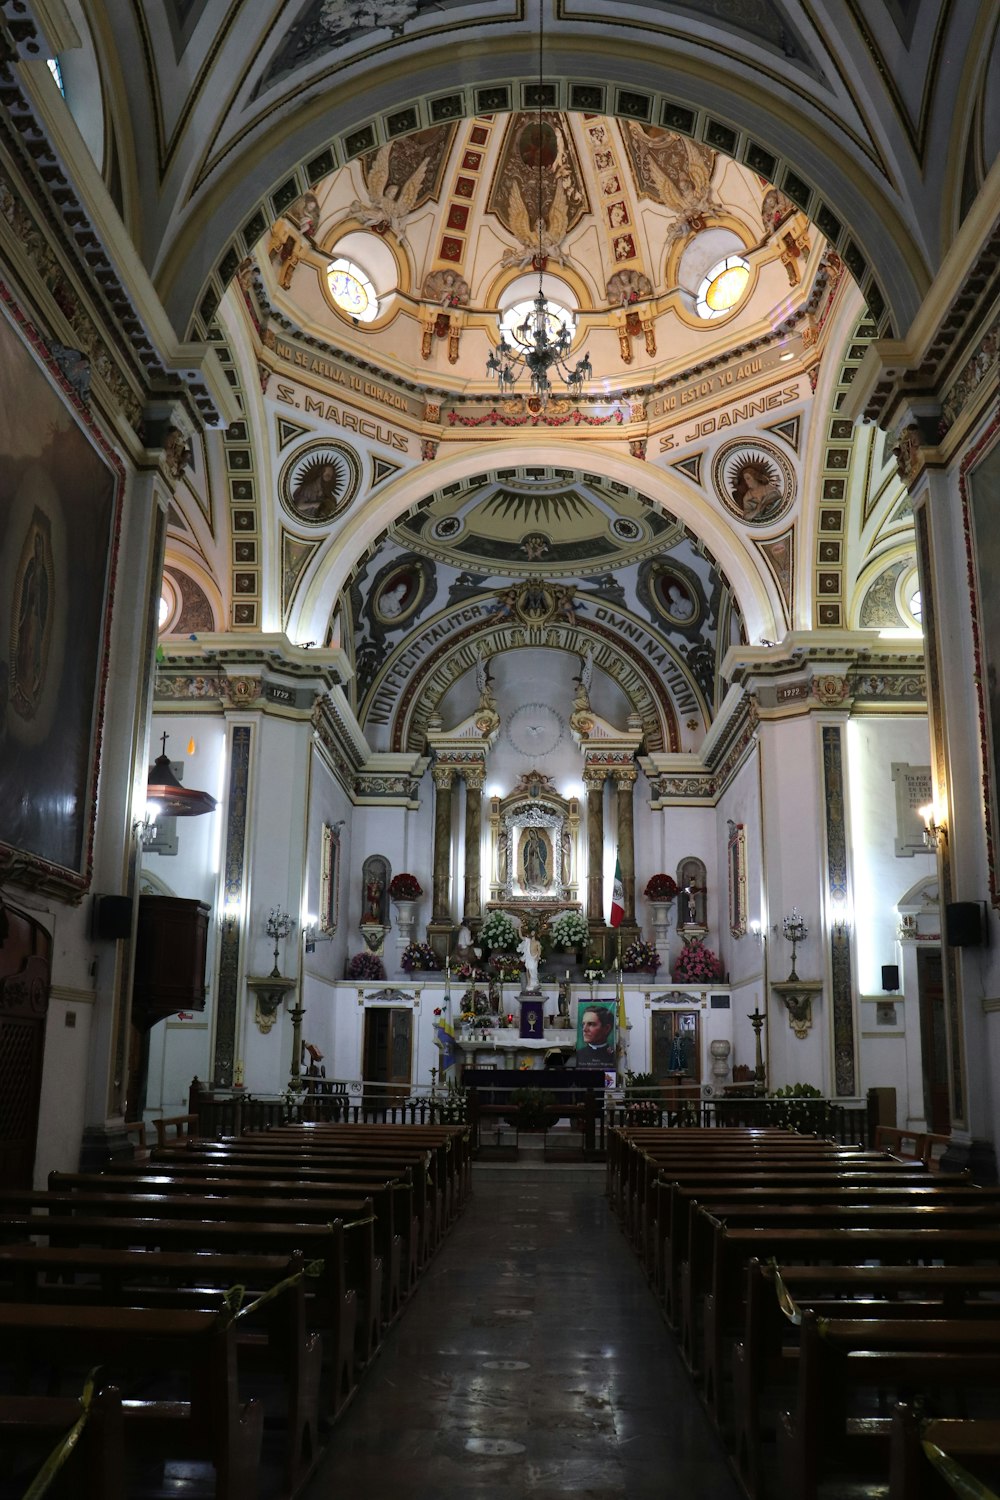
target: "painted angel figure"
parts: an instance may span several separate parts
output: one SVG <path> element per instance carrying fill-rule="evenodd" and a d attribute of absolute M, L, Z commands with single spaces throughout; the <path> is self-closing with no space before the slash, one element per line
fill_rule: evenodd
<path fill-rule="evenodd" d="M 518 182 L 512 184 L 508 201 L 508 212 L 511 231 L 519 242 L 519 249 L 510 248 L 503 254 L 501 264 L 505 267 L 527 267 L 540 255 L 558 264 L 565 264 L 566 258 L 562 243 L 568 231 L 569 210 L 565 188 L 561 182 L 557 183 L 547 216 L 540 215 L 533 225 Z"/>
<path fill-rule="evenodd" d="M 367 173 L 368 203 L 356 199 L 349 205 L 348 214 L 380 233 L 390 228 L 401 244 L 406 244 L 404 222 L 412 211 L 420 191 L 429 161 L 429 157 L 424 157 L 409 178 L 400 186 L 389 184 L 390 162 L 393 147 L 392 143 L 387 143 L 378 150 Z"/>

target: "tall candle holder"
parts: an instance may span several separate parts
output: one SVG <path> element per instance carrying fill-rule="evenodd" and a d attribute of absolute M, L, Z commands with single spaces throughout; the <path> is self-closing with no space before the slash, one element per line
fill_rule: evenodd
<path fill-rule="evenodd" d="M 280 942 L 288 937 L 295 925 L 295 919 L 290 916 L 288 912 L 279 907 L 275 907 L 270 912 L 266 920 L 265 929 L 266 933 L 274 942 L 273 956 L 274 964 L 270 977 L 279 979 L 280 973 L 278 965 L 279 947 Z"/>
<path fill-rule="evenodd" d="M 796 970 L 796 955 L 797 945 L 805 940 L 808 934 L 808 928 L 797 908 L 793 906 L 791 913 L 783 918 L 783 935 L 792 945 L 792 964 L 788 980 L 797 982 L 798 978 Z"/>

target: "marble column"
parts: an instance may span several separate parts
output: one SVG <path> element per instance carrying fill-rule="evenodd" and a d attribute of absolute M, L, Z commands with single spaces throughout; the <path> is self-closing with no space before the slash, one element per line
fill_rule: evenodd
<path fill-rule="evenodd" d="M 635 925 L 635 867 L 633 802 L 637 772 L 633 767 L 616 769 L 614 776 L 617 789 L 617 821 L 618 855 L 621 869 L 624 898 L 623 925 Z"/>
<path fill-rule="evenodd" d="M 485 780 L 485 770 L 481 767 L 467 767 L 464 771 L 466 794 L 464 868 L 465 872 L 463 917 L 467 923 L 477 923 L 481 916 L 481 826 L 482 792 Z"/>
<path fill-rule="evenodd" d="M 434 766 L 432 773 L 435 789 L 434 843 L 433 854 L 433 923 L 450 924 L 450 882 L 453 768 L 449 766 Z"/>
<path fill-rule="evenodd" d="M 587 793 L 588 871 L 587 917 L 592 927 L 605 925 L 603 889 L 604 826 L 603 806 L 604 770 L 585 770 L 583 778 Z"/>

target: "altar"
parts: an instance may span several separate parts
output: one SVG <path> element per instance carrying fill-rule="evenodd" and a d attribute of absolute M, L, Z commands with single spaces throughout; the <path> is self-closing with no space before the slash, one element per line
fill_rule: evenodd
<path fill-rule="evenodd" d="M 469 1069 L 524 1070 L 542 1068 L 549 1053 L 557 1051 L 565 1058 L 574 1055 L 576 1046 L 575 1034 L 571 1029 L 544 1028 L 541 1036 L 532 1038 L 521 1037 L 515 1027 L 481 1030 L 473 1026 L 456 1032 L 455 1045 L 464 1072 Z"/>

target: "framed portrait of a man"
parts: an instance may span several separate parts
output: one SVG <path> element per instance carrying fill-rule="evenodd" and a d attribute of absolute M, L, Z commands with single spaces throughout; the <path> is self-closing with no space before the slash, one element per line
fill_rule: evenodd
<path fill-rule="evenodd" d="M 581 1003 L 578 1012 L 575 1060 L 577 1067 L 590 1067 L 613 1071 L 617 1065 L 616 1013 L 614 1003 L 610 1002 Z"/>
<path fill-rule="evenodd" d="M 30 882 L 63 892 L 81 892 L 89 885 L 116 549 L 115 543 L 123 477 L 121 467 L 85 411 L 75 403 L 42 344 L 0 286 L 0 630 L 0 804 L 5 809 L 0 839 L 0 865 L 15 862 Z"/>

